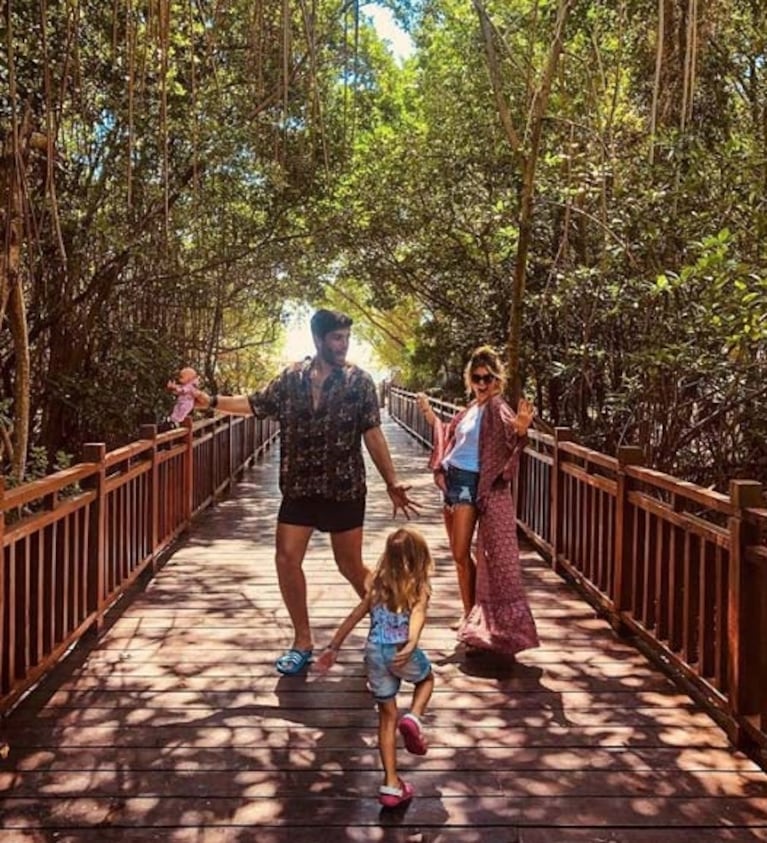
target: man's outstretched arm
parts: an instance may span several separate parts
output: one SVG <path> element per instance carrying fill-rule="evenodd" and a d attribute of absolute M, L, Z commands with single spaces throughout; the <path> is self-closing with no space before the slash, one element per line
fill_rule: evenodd
<path fill-rule="evenodd" d="M 210 394 L 200 390 L 195 390 L 194 396 L 195 402 L 195 407 L 199 409 L 215 409 L 220 412 L 227 414 L 248 416 L 253 414 L 253 410 L 247 395 L 233 395 L 233 396 Z"/>
<path fill-rule="evenodd" d="M 387 490 L 393 505 L 393 518 L 400 508 L 407 519 L 412 515 L 417 515 L 419 504 L 410 499 L 407 493 L 411 487 L 398 482 L 388 445 L 380 426 L 375 426 L 364 432 L 363 436 L 366 447 L 379 473 L 386 484 Z"/>

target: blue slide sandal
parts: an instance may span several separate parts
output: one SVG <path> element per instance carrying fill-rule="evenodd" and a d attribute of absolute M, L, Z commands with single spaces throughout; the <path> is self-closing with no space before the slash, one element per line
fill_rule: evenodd
<path fill-rule="evenodd" d="M 278 672 L 284 675 L 295 675 L 306 669 L 312 658 L 313 653 L 312 649 L 307 650 L 289 649 L 275 661 L 275 667 Z"/>

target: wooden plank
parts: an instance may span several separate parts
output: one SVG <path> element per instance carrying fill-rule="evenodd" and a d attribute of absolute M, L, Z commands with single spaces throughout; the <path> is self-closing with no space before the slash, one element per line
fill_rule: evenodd
<path fill-rule="evenodd" d="M 476 828 L 461 826 L 442 828 L 408 825 L 401 829 L 393 825 L 378 827 L 350 827 L 334 830 L 333 843 L 553 843 L 682 843 L 760 843 L 767 840 L 767 830 L 753 827 L 679 828 L 608 829 L 602 825 L 574 828 L 526 827 L 523 831 L 516 826 L 505 825 Z M 165 825 L 159 834 L 145 829 L 101 827 L 97 829 L 79 828 L 72 832 L 56 831 L 55 843 L 200 843 L 199 829 Z M 231 826 L 205 829 L 204 843 L 239 843 L 250 839 L 262 843 L 316 843 L 319 834 L 316 827 L 269 828 L 261 826 L 256 829 Z M 0 831 L 0 843 L 51 843 L 47 832 L 20 830 L 6 832 Z"/>
<path fill-rule="evenodd" d="M 15 734 L 17 746 L 23 738 L 23 727 L 32 724 L 39 733 L 52 725 L 58 737 L 62 730 L 74 726 L 81 730 L 97 725 L 116 724 L 119 729 L 132 728 L 132 724 L 151 720 L 152 728 L 182 727 L 199 723 L 204 718 L 224 720 L 230 729 L 247 726 L 255 717 L 266 727 L 301 722 L 311 712 L 312 725 L 319 728 L 369 728 L 377 722 L 371 699 L 360 702 L 357 707 L 335 707 L 330 693 L 323 699 L 305 699 L 297 706 L 276 697 L 274 703 L 258 704 L 246 699 L 233 707 L 237 715 L 223 715 L 226 710 L 204 702 L 176 707 L 164 706 L 146 707 L 138 704 L 124 707 L 101 705 L 81 707 L 47 709 L 44 713 L 28 719 L 21 717 L 15 722 Z M 582 728 L 597 727 L 603 730 L 618 730 L 628 727 L 644 727 L 647 737 L 657 729 L 675 728 L 705 731 L 688 733 L 691 740 L 702 735 L 708 741 L 707 729 L 712 727 L 710 716 L 701 711 L 678 708 L 657 709 L 633 708 L 620 712 L 610 707 L 565 710 L 546 705 L 537 710 L 505 707 L 500 712 L 497 702 L 471 708 L 471 727 L 491 731 L 495 727 L 524 729 L 529 733 L 542 725 L 556 726 L 564 721 L 576 732 Z M 430 707 L 425 726 L 432 742 L 444 731 L 453 727 L 460 730 L 461 720 L 456 711 L 466 712 L 467 703 L 444 706 L 438 697 Z"/>
<path fill-rule="evenodd" d="M 132 796 L 102 797 L 95 795 L 46 799 L 9 797 L 4 802 L 4 827 L 70 828 L 85 825 L 136 827 L 151 817 L 154 826 L 175 825 L 193 827 L 243 826 L 312 827 L 326 831 L 351 826 L 375 827 L 381 823 L 381 809 L 371 793 L 359 793 L 352 787 L 342 791 L 306 793 L 299 799 L 276 792 L 263 796 L 243 794 L 235 798 L 206 794 L 187 794 L 177 797 Z M 754 797 L 734 799 L 727 797 L 646 797 L 623 801 L 610 796 L 577 797 L 513 797 L 505 795 L 463 794 L 452 796 L 429 792 L 414 799 L 406 812 L 408 824 L 435 827 L 447 825 L 479 826 L 505 824 L 518 827 L 539 826 L 544 815 L 547 828 L 591 826 L 657 828 L 659 817 L 663 817 L 663 828 L 720 828 L 724 816 L 730 824 L 767 828 L 767 799 Z"/>
<path fill-rule="evenodd" d="M 110 690 L 98 685 L 95 676 L 90 689 L 61 690 L 53 692 L 44 711 L 28 713 L 30 717 L 55 717 L 70 710 L 123 708 L 149 710 L 154 709 L 167 710 L 196 708 L 222 710 L 249 705 L 253 706 L 283 705 L 289 708 L 305 707 L 314 709 L 331 708 L 339 710 L 370 707 L 370 693 L 348 683 L 339 694 L 339 683 L 335 682 L 331 688 L 320 690 L 315 686 L 274 691 L 273 682 L 262 682 L 259 688 L 248 687 L 241 690 L 222 690 L 217 682 L 200 686 L 198 691 L 174 688 L 162 690 L 151 687 L 120 687 Z M 697 711 L 694 703 L 685 696 L 652 692 L 621 691 L 596 693 L 569 691 L 558 695 L 562 710 L 568 712 L 599 712 L 602 708 L 617 709 L 613 716 L 632 706 L 633 710 L 656 716 L 666 710 Z M 492 688 L 484 690 L 470 687 L 460 690 L 439 682 L 435 689 L 429 711 L 502 708 L 506 710 L 539 712 L 550 706 L 552 698 L 550 692 L 535 690 L 512 695 Z M 22 721 L 28 714 L 22 710 L 17 716 Z"/>
<path fill-rule="evenodd" d="M 505 795 L 511 798 L 594 798 L 608 794 L 615 798 L 663 797 L 740 798 L 744 784 L 757 790 L 762 783 L 762 773 L 720 772 L 689 773 L 659 782 L 655 771 L 609 770 L 554 771 L 549 769 L 512 770 L 490 766 L 480 770 L 437 767 L 422 762 L 407 771 L 407 776 L 420 796 Z M 336 792 L 343 795 L 349 791 L 352 780 L 347 770 L 317 770 L 297 769 L 291 766 L 254 770 L 243 765 L 239 768 L 175 770 L 171 768 L 129 771 L 127 775 L 120 775 L 117 769 L 58 770 L 25 774 L 23 780 L 6 785 L 7 776 L 0 776 L 5 798 L 78 799 L 84 792 L 93 797 L 121 797 L 129 785 L 146 797 L 181 798 L 188 794 L 216 794 L 217 798 L 258 797 L 274 795 L 300 797 L 308 793 Z M 360 795 L 377 792 L 381 777 L 376 760 L 369 767 L 354 769 L 353 790 Z"/>
<path fill-rule="evenodd" d="M 143 771 L 166 770 L 172 773 L 204 770 L 225 773 L 257 769 L 280 770 L 380 770 L 377 747 L 368 743 L 346 749 L 341 768 L 336 748 L 319 745 L 307 751 L 305 747 L 243 746 L 233 752 L 226 744 L 216 747 L 199 747 L 192 745 L 175 745 L 160 747 L 125 747 L 117 754 L 100 747 L 45 747 L 22 755 L 14 750 L 13 770 L 2 773 L 3 788 L 24 786 L 21 773 L 83 770 L 111 772 L 119 777 Z M 403 754 L 399 760 L 404 771 L 442 770 L 471 772 L 489 770 L 533 773 L 549 771 L 608 771 L 655 772 L 659 785 L 691 775 L 735 773 L 755 774 L 753 792 L 757 792 L 763 773 L 754 761 L 728 747 L 719 749 L 690 747 L 564 747 L 556 750 L 540 747 L 519 747 L 510 752 L 508 747 L 483 747 L 481 752 L 466 751 L 460 748 L 431 746 L 426 757 L 418 758 Z M 744 787 L 750 786 L 748 778 L 743 778 Z"/>

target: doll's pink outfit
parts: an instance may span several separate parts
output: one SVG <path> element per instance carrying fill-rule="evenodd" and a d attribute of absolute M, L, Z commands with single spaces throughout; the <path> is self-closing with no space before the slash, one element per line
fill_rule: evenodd
<path fill-rule="evenodd" d="M 193 411 L 195 399 L 194 396 L 199 384 L 199 378 L 195 378 L 184 385 L 175 384 L 174 391 L 177 397 L 172 411 L 168 418 L 175 424 L 179 424 Z"/>

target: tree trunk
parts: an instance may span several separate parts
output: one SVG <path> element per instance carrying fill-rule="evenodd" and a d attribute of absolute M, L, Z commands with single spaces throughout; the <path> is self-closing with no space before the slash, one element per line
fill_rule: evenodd
<path fill-rule="evenodd" d="M 27 111 L 20 126 L 16 123 L 3 141 L 3 154 L 0 160 L 0 222 L 3 234 L 3 247 L 0 253 L 0 327 L 7 321 L 12 343 L 12 353 L 16 363 L 13 391 L 13 427 L 11 435 L 11 476 L 18 482 L 23 478 L 26 463 L 29 437 L 30 393 L 31 380 L 29 343 L 21 268 L 21 253 L 24 234 L 24 194 L 23 183 L 30 146 L 38 146 L 41 136 L 30 131 L 30 115 Z"/>
<path fill-rule="evenodd" d="M 16 367 L 14 386 L 12 477 L 20 483 L 24 476 L 29 440 L 31 371 L 26 311 L 22 286 L 18 276 L 11 289 L 7 307 L 7 313 L 13 344 Z"/>
<path fill-rule="evenodd" d="M 530 128 L 528 149 L 522 160 L 522 184 L 520 194 L 518 225 L 519 232 L 513 278 L 511 312 L 508 332 L 507 353 L 507 362 L 509 374 L 509 396 L 515 407 L 521 393 L 521 343 L 523 306 L 534 211 L 535 180 L 537 164 L 540 151 L 542 131 L 552 85 L 562 51 L 564 30 L 567 20 L 576 0 L 560 0 L 554 33 L 539 88 L 533 95 L 529 109 L 528 124 Z"/>
<path fill-rule="evenodd" d="M 553 37 L 539 86 L 529 94 L 529 104 L 526 120 L 528 143 L 523 150 L 521 138 L 523 134 L 515 128 L 503 89 L 503 77 L 494 42 L 495 32 L 488 13 L 480 0 L 472 0 L 479 19 L 490 80 L 503 129 L 511 147 L 522 167 L 522 178 L 517 225 L 519 231 L 512 285 L 512 296 L 507 343 L 507 361 L 509 376 L 508 393 L 515 406 L 521 394 L 521 341 L 523 306 L 528 259 L 532 234 L 536 169 L 540 148 L 543 120 L 546 113 L 551 87 L 562 51 L 564 27 L 576 0 L 559 0 L 559 4 Z"/>

